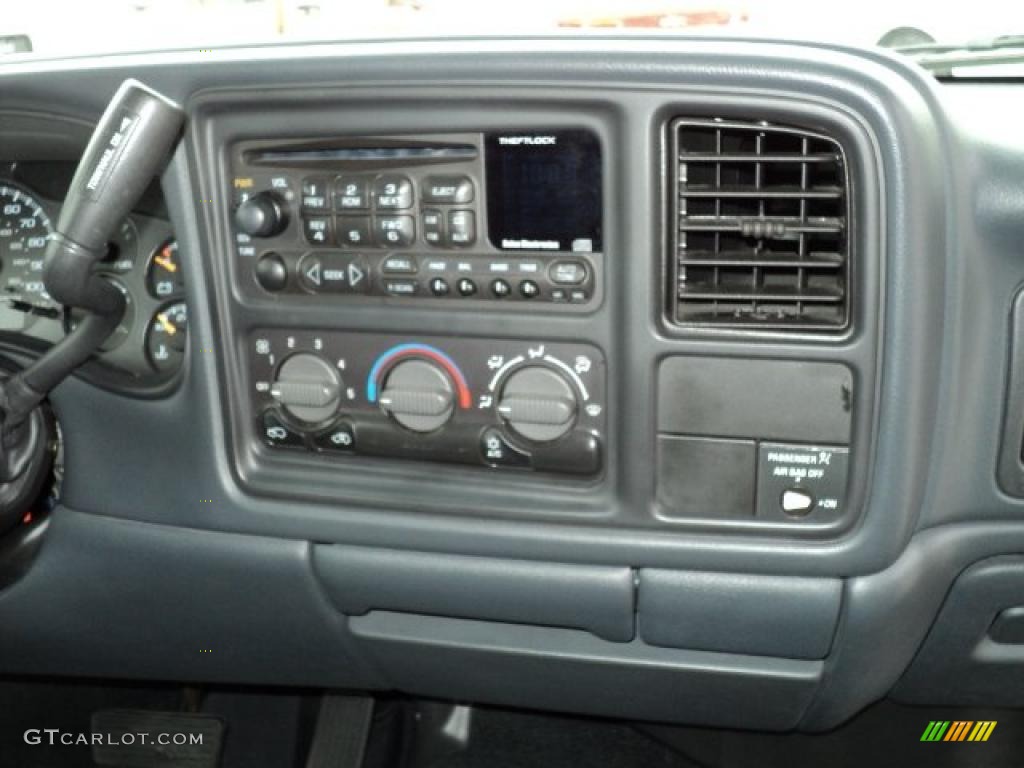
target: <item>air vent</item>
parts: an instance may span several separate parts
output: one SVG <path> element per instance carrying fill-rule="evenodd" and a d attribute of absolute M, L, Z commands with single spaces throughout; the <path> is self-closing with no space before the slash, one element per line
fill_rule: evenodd
<path fill-rule="evenodd" d="M 671 132 L 674 149 L 672 264 L 673 287 L 670 314 L 680 324 L 701 326 L 839 331 L 849 323 L 849 182 L 843 152 L 837 141 L 822 135 L 776 124 L 682 119 L 672 122 Z"/>

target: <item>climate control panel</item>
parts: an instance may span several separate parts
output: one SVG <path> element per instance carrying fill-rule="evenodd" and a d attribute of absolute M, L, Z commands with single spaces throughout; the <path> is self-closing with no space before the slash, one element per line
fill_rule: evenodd
<path fill-rule="evenodd" d="M 602 449 L 606 434 L 605 360 L 598 349 L 588 344 L 433 337 L 411 339 L 395 335 L 321 331 L 263 330 L 252 333 L 249 349 L 255 428 L 260 441 L 271 451 L 300 451 L 332 457 L 378 456 L 585 475 L 597 474 L 602 468 Z"/>

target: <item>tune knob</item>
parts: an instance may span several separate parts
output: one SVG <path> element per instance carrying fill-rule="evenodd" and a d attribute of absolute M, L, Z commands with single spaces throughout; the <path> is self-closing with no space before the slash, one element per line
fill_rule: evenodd
<path fill-rule="evenodd" d="M 505 381 L 497 407 L 498 412 L 514 432 L 527 439 L 536 442 L 550 442 L 561 438 L 571 430 L 577 411 L 577 397 L 571 385 L 557 372 L 543 366 L 531 366 L 515 370 Z"/>
<path fill-rule="evenodd" d="M 321 357 L 311 353 L 300 352 L 289 357 L 283 362 L 270 389 L 271 396 L 282 405 L 287 413 L 299 421 L 311 424 L 326 422 L 337 412 L 342 385 L 340 377 L 333 367 Z"/>
<path fill-rule="evenodd" d="M 413 358 L 400 361 L 387 375 L 379 399 L 380 407 L 401 425 L 414 432 L 421 433 L 431 432 L 445 425 L 454 413 L 455 396 L 452 384 L 446 373 L 436 365 L 425 360 Z"/>
<path fill-rule="evenodd" d="M 277 194 L 270 192 L 261 192 L 243 201 L 235 211 L 235 223 L 239 230 L 251 236 L 258 237 L 270 237 L 283 231 L 288 223 L 286 207 L 281 199 Z"/>

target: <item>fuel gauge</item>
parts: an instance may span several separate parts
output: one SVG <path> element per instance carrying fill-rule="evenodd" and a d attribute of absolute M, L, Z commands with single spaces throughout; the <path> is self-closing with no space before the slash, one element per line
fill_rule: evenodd
<path fill-rule="evenodd" d="M 146 351 L 149 362 L 158 373 L 165 374 L 172 372 L 180 366 L 184 356 L 188 330 L 187 308 L 184 302 L 175 302 L 162 307 L 153 317 L 146 332 Z"/>

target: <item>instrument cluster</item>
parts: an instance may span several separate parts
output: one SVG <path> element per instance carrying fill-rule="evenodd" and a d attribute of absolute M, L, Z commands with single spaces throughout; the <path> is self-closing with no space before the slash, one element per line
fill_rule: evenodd
<path fill-rule="evenodd" d="M 122 222 L 97 270 L 126 295 L 127 308 L 122 322 L 104 344 L 97 356 L 99 362 L 126 381 L 147 385 L 167 380 L 178 370 L 184 357 L 187 337 L 188 314 L 183 295 L 184 277 L 177 244 L 168 221 L 151 211 L 135 211 Z M 74 328 L 80 316 L 55 302 L 46 292 L 42 275 L 45 252 L 61 209 L 59 180 L 55 184 L 52 170 L 47 178 L 36 174 L 27 182 L 17 163 L 0 163 L 0 337 L 14 343 L 55 344 Z"/>

